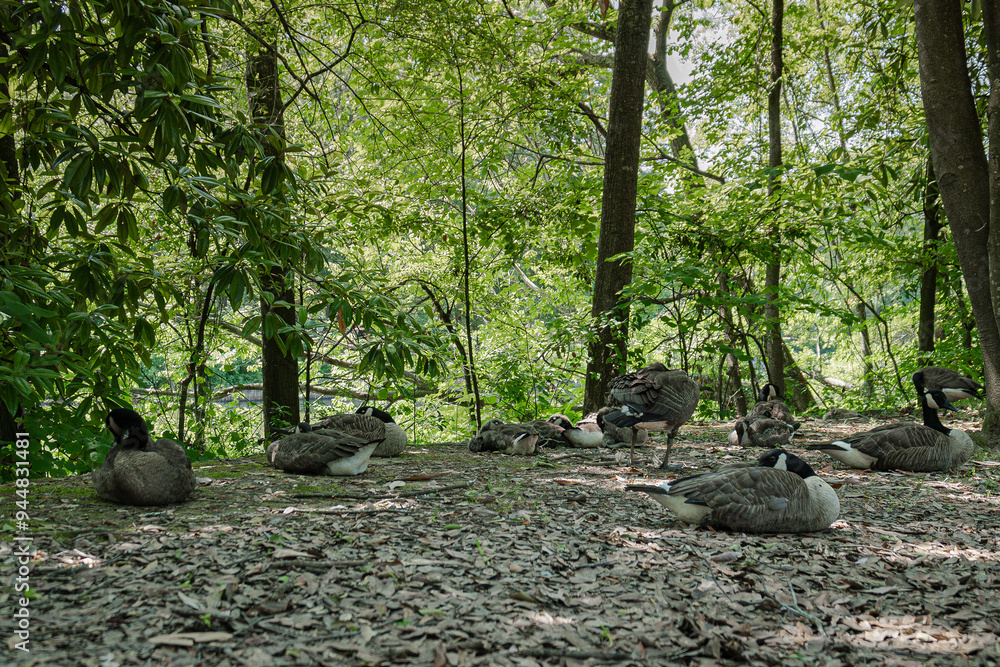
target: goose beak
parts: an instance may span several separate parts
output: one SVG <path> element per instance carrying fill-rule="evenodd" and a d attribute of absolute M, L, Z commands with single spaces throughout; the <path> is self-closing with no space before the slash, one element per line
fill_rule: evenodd
<path fill-rule="evenodd" d="M 956 413 L 958 410 L 949 400 L 944 392 L 940 391 L 928 391 L 925 395 L 929 406 L 936 409 L 946 409 Z"/>
<path fill-rule="evenodd" d="M 940 408 L 949 410 L 953 412 L 957 412 L 959 410 L 948 400 L 947 396 L 942 394 L 942 398 Z"/>

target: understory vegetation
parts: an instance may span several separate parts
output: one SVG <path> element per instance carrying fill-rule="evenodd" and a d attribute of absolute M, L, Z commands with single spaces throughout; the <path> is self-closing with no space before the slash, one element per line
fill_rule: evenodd
<path fill-rule="evenodd" d="M 0 118 L 5 179 L 0 189 L 0 404 L 34 440 L 32 476 L 89 471 L 111 444 L 102 419 L 111 405 L 135 405 L 158 435 L 176 437 L 198 459 L 261 452 L 262 340 L 271 339 L 297 363 L 301 395 L 313 417 L 373 403 L 389 410 L 415 443 L 465 441 L 481 419 L 543 418 L 556 411 L 580 418 L 589 344 L 600 319 L 592 316 L 616 10 L 586 3 L 389 3 L 88 0 L 71 4 L 1 1 Z M 944 365 L 982 379 L 982 358 L 957 258 L 929 169 L 911 7 L 892 1 L 835 0 L 786 7 L 782 167 L 768 167 L 768 18 L 748 3 L 667 2 L 654 8 L 652 68 L 665 64 L 668 81 L 646 91 L 631 282 L 621 296 L 631 304 L 628 369 L 656 360 L 691 373 L 704 387 L 696 419 L 728 420 L 737 415 L 736 395 L 751 401 L 768 376 L 763 329 L 765 269 L 780 261 L 777 297 L 790 377 L 808 388 L 800 413 L 817 417 L 831 408 L 899 408 L 916 403 L 909 377 L 921 365 Z M 985 127 L 986 55 L 980 22 L 969 15 L 966 43 Z M 917 340 L 930 284 L 933 348 Z"/>

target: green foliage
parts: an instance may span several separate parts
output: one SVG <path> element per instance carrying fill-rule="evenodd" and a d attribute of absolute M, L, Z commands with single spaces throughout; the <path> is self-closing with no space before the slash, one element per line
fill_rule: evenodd
<path fill-rule="evenodd" d="M 584 5 L 450 3 L 349 6 L 88 0 L 64 6 L 29 0 L 2 4 L 0 140 L 13 139 L 19 168 L 5 162 L 0 195 L 0 404 L 42 443 L 31 462 L 34 475 L 87 471 L 110 445 L 102 420 L 109 406 L 137 403 L 159 434 L 179 433 L 179 395 L 187 391 L 183 440 L 194 458 L 257 451 L 259 409 L 239 406 L 225 390 L 260 382 L 260 336 L 275 336 L 281 349 L 310 362 L 310 379 L 347 411 L 366 399 L 389 408 L 411 435 L 428 442 L 469 437 L 472 357 L 486 416 L 521 419 L 573 411 L 582 398 L 600 213 L 609 70 L 592 66 L 610 53 L 615 16 Z M 784 274 L 777 297 L 787 344 L 823 407 L 889 406 L 908 401 L 906 377 L 918 363 L 946 364 L 980 376 L 981 362 L 956 259 L 947 235 L 936 249 L 942 336 L 933 355 L 917 354 L 914 342 L 920 275 L 927 261 L 922 241 L 926 146 L 909 13 L 892 2 L 865 6 L 836 2 L 786 7 L 782 168 L 767 168 L 766 100 L 769 63 L 757 10 L 744 4 L 678 5 L 664 56 L 682 56 L 694 71 L 672 100 L 650 99 L 645 119 L 632 283 L 622 295 L 631 302 L 630 365 L 657 359 L 693 372 L 716 398 L 702 401 L 701 415 L 730 416 L 735 388 L 725 384 L 726 356 L 733 355 L 748 386 L 766 377 L 761 330 L 765 265 L 780 259 Z M 262 38 L 277 40 L 281 120 L 256 118 L 260 92 L 244 79 L 250 57 L 264 53 Z M 664 157 L 677 134 L 674 112 L 682 115 L 707 179 Z M 261 303 L 295 306 L 295 322 L 261 315 Z M 872 344 L 867 396 L 859 333 L 866 324 Z M 974 64 L 982 61 L 981 31 L 972 24 L 968 40 Z M 851 389 L 832 387 L 822 377 L 843 380 Z M 782 188 L 769 195 L 768 180 L 778 177 Z"/>

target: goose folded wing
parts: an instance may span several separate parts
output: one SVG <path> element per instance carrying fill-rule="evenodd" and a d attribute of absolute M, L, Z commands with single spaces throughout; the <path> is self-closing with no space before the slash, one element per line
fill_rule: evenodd
<path fill-rule="evenodd" d="M 312 472 L 322 469 L 329 462 L 348 458 L 357 454 L 360 449 L 372 442 L 324 428 L 313 432 L 295 434 L 273 443 L 268 447 L 267 456 L 273 467 L 290 472 Z M 337 434 L 335 438 L 330 435 Z"/>
<path fill-rule="evenodd" d="M 750 531 L 759 531 L 766 528 L 779 529 L 784 518 L 802 508 L 808 508 L 810 501 L 809 493 L 800 476 L 790 472 L 769 468 L 755 467 L 737 471 L 733 474 L 710 475 L 699 483 L 703 502 L 713 509 L 709 520 L 712 525 L 733 530 Z"/>

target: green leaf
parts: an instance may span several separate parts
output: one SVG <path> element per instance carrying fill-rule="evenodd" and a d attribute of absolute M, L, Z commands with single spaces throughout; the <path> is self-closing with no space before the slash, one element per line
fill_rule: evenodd
<path fill-rule="evenodd" d="M 179 204 L 182 194 L 180 188 L 176 185 L 171 185 L 164 190 L 162 197 L 162 204 L 164 213 L 169 213 Z"/>

